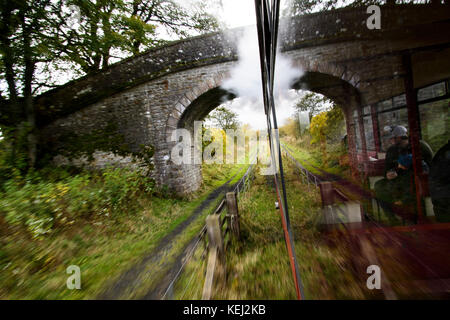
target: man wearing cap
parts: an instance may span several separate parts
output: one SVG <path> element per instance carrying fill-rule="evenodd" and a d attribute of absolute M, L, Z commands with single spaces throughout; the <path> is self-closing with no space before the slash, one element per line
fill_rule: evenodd
<path fill-rule="evenodd" d="M 394 127 L 389 126 L 385 126 L 383 130 L 384 132 L 383 136 L 384 146 L 384 151 L 388 151 L 386 150 L 391 146 L 395 144 L 394 139 L 392 132 Z"/>
<path fill-rule="evenodd" d="M 395 126 L 392 131 L 392 137 L 395 143 L 387 149 L 385 161 L 385 179 L 380 180 L 374 185 L 376 196 L 379 201 L 380 205 L 387 213 L 392 214 L 392 204 L 403 205 L 408 205 L 414 203 L 414 195 L 411 191 L 412 165 L 412 154 L 408 139 L 408 134 L 407 129 L 403 126 Z M 426 142 L 420 141 L 421 154 L 423 161 L 423 166 L 426 171 L 430 166 L 433 155 L 431 148 Z"/>

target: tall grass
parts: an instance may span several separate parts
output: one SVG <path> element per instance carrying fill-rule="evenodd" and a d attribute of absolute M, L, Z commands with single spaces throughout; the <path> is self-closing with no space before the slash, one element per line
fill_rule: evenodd
<path fill-rule="evenodd" d="M 239 172 L 238 167 L 223 168 L 221 176 L 214 176 L 213 171 L 204 173 L 204 179 L 210 182 L 190 197 L 183 198 L 173 197 L 164 190 L 157 189 L 152 180 L 136 172 L 113 168 L 97 172 L 49 168 L 27 176 L 8 180 L 2 185 L 0 204 L 0 299 L 75 299 L 94 298 L 108 286 L 124 271 L 141 261 L 142 257 L 151 253 L 161 239 L 188 218 L 213 189 Z M 171 252 L 167 252 L 166 259 L 174 259 L 184 246 L 198 231 L 204 221 L 204 214 L 174 240 Z M 82 290 L 69 290 L 66 286 L 67 275 L 66 268 L 71 265 L 80 265 L 82 276 Z M 149 279 L 148 288 L 159 279 Z M 122 298 L 128 298 L 140 293 L 133 292 Z"/>

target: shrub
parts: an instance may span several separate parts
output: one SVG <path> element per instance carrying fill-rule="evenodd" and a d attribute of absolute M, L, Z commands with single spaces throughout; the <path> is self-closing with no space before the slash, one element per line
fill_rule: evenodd
<path fill-rule="evenodd" d="M 35 184 L 28 182 L 21 186 L 16 181 L 10 180 L 3 185 L 5 190 L 4 195 L 0 201 L 0 212 L 4 213 L 7 222 L 11 224 L 19 224 L 24 225 L 36 238 L 49 232 L 53 226 L 55 214 L 57 210 L 50 195 L 53 193 L 51 184 L 43 183 Z"/>
<path fill-rule="evenodd" d="M 135 211 L 138 197 L 153 193 L 154 183 L 149 177 L 144 177 L 137 172 L 124 169 L 110 168 L 101 172 L 93 173 L 84 172 L 73 176 L 68 175 L 66 171 L 60 171 L 58 176 L 44 177 L 38 173 L 30 174 L 22 180 L 9 180 L 4 185 L 4 194 L 0 201 L 0 214 L 4 215 L 8 224 L 24 226 L 35 237 L 40 237 L 51 232 L 55 225 L 71 224 L 81 218 L 88 219 L 103 215 L 114 216 Z"/>

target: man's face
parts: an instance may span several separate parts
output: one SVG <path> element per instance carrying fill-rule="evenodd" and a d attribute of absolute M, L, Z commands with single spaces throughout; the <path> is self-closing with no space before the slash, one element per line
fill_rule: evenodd
<path fill-rule="evenodd" d="M 395 139 L 395 144 L 398 146 L 402 147 L 406 147 L 408 144 L 408 137 L 404 136 L 406 137 L 397 137 L 393 138 Z"/>
<path fill-rule="evenodd" d="M 395 145 L 396 143 L 396 141 L 394 137 L 390 137 L 392 138 L 389 138 L 388 142 L 389 144 L 389 146 Z"/>

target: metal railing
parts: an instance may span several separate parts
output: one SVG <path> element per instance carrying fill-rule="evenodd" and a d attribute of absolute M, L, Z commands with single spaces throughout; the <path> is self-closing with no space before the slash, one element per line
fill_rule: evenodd
<path fill-rule="evenodd" d="M 312 173 L 307 169 L 298 161 L 291 155 L 289 151 L 284 144 L 281 144 L 282 148 L 285 152 L 286 156 L 292 160 L 297 168 L 299 169 L 300 175 L 303 183 L 307 183 L 308 188 L 310 184 L 314 184 L 315 188 L 316 186 L 317 188 L 322 180 L 319 176 L 315 175 Z"/>

